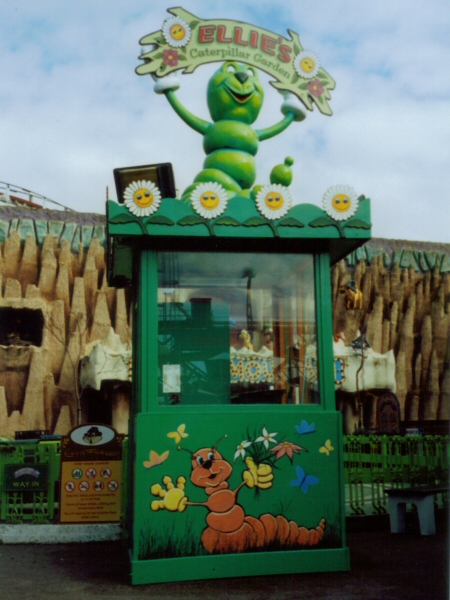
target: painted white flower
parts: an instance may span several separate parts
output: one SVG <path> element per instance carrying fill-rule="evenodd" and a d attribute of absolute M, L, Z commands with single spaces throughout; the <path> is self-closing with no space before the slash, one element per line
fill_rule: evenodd
<path fill-rule="evenodd" d="M 325 193 L 323 197 L 323 206 L 326 213 L 332 218 L 337 221 L 347 220 L 356 213 L 359 203 L 357 194 L 353 188 L 347 185 L 336 185 L 330 187 Z"/>
<path fill-rule="evenodd" d="M 288 212 L 292 205 L 292 198 L 288 188 L 280 184 L 272 184 L 270 185 L 263 186 L 256 196 L 256 204 L 260 213 L 269 220 L 273 220 L 281 218 Z"/>
<path fill-rule="evenodd" d="M 125 205 L 131 213 L 139 217 L 147 216 L 153 213 L 158 209 L 161 202 L 161 193 L 158 187 L 153 183 L 149 181 L 134 181 L 126 188 L 123 195 Z"/>
<path fill-rule="evenodd" d="M 320 67 L 320 61 L 317 55 L 310 51 L 304 50 L 297 55 L 294 60 L 294 67 L 297 73 L 302 77 L 307 79 L 311 79 L 316 76 Z"/>
<path fill-rule="evenodd" d="M 256 438 L 255 442 L 262 442 L 267 450 L 269 447 L 269 442 L 275 443 L 276 445 L 277 441 L 274 436 L 275 436 L 279 433 L 275 432 L 273 433 L 269 433 L 265 427 L 264 427 L 262 431 L 262 435 L 257 438 Z"/>
<path fill-rule="evenodd" d="M 250 446 L 252 442 L 247 440 L 243 440 L 237 447 L 236 451 L 234 455 L 234 460 L 236 460 L 240 455 L 243 460 L 245 457 L 245 453 L 246 455 L 245 449 Z"/>
<path fill-rule="evenodd" d="M 225 211 L 228 201 L 228 196 L 226 191 L 219 183 L 213 182 L 199 184 L 192 192 L 190 197 L 192 206 L 197 213 L 204 218 L 211 219 L 216 217 Z"/>
<path fill-rule="evenodd" d="M 191 36 L 191 30 L 189 26 L 185 21 L 178 17 L 175 16 L 168 19 L 163 23 L 162 32 L 165 39 L 168 44 L 173 47 L 180 48 L 185 46 L 189 43 Z"/>

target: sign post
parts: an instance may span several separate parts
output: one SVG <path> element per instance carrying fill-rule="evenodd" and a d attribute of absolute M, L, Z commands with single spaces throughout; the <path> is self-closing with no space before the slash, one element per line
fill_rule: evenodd
<path fill-rule="evenodd" d="M 61 455 L 61 472 L 60 523 L 105 523 L 118 522 L 121 516 L 122 452 L 123 435 L 118 435 L 112 428 L 102 425 L 83 425 L 72 430 L 68 436 L 62 438 Z"/>

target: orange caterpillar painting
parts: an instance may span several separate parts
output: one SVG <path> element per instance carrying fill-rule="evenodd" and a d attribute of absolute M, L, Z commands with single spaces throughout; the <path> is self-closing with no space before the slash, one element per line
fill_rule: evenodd
<path fill-rule="evenodd" d="M 238 502 L 238 494 L 244 486 L 261 490 L 271 488 L 273 479 L 272 466 L 266 463 L 256 464 L 250 456 L 245 461 L 247 469 L 242 474 L 243 482 L 234 490 L 229 489 L 228 480 L 233 471 L 233 466 L 218 452 L 217 447 L 199 449 L 195 452 L 184 449 L 192 455 L 190 481 L 196 486 L 204 489 L 207 496 L 206 502 L 190 502 L 185 494 L 186 477 L 180 476 L 174 484 L 170 476 L 165 476 L 162 481 L 163 487 L 158 483 L 151 486 L 151 493 L 160 498 L 151 502 L 152 511 L 165 510 L 183 512 L 188 506 L 202 506 L 207 508 L 206 526 L 201 535 L 202 546 L 210 553 L 220 553 L 243 552 L 253 549 L 278 548 L 292 549 L 315 546 L 322 540 L 325 529 L 325 519 L 321 520 L 316 527 L 309 529 L 285 518 L 281 515 L 264 514 L 257 518 L 246 515 L 244 509 Z"/>

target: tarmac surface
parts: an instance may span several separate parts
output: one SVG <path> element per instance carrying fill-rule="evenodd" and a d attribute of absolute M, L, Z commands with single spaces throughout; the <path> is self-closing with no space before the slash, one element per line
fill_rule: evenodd
<path fill-rule="evenodd" d="M 303 574 L 280 576 L 252 577 L 133 586 L 129 586 L 127 552 L 120 541 L 52 544 L 0 544 L 0 597 L 4 600 L 51 600 L 55 598 L 71 600 L 101 599 L 106 600 L 145 598 L 153 600 L 223 600 L 233 598 L 240 600 L 292 600 L 296 599 L 347 600 L 445 600 L 449 598 L 449 557 L 447 516 L 441 516 L 437 521 L 437 534 L 432 536 L 420 536 L 417 522 L 411 519 L 404 534 L 391 534 L 385 520 L 381 529 L 348 531 L 347 542 L 351 555 L 351 572 Z"/>

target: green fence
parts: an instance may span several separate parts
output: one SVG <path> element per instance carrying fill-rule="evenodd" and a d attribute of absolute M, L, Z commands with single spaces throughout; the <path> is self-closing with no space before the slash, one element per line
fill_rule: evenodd
<path fill-rule="evenodd" d="M 344 459 L 348 515 L 359 515 L 380 514 L 386 512 L 386 499 L 385 488 L 421 485 L 448 485 L 449 469 L 449 436 L 388 436 L 345 436 L 344 441 Z M 436 498 L 443 504 L 447 504 L 447 493 L 444 497 Z"/>
<path fill-rule="evenodd" d="M 385 488 L 427 484 L 432 485 L 448 485 L 450 449 L 448 436 L 344 436 L 344 454 L 347 512 L 348 516 L 380 514 L 386 512 L 386 499 Z M 60 442 L 56 441 L 32 441 L 0 442 L 0 522 L 13 523 L 57 523 L 60 477 Z M 22 474 L 21 480 L 32 481 L 21 488 L 15 487 L 14 474 L 25 469 L 30 473 L 28 478 Z M 122 518 L 127 514 L 127 484 L 124 476 L 122 488 Z M 36 486 L 37 471 L 45 480 L 45 486 Z M 127 444 L 125 439 L 123 464 L 126 469 Z M 447 495 L 437 498 L 440 503 L 447 504 Z"/>

